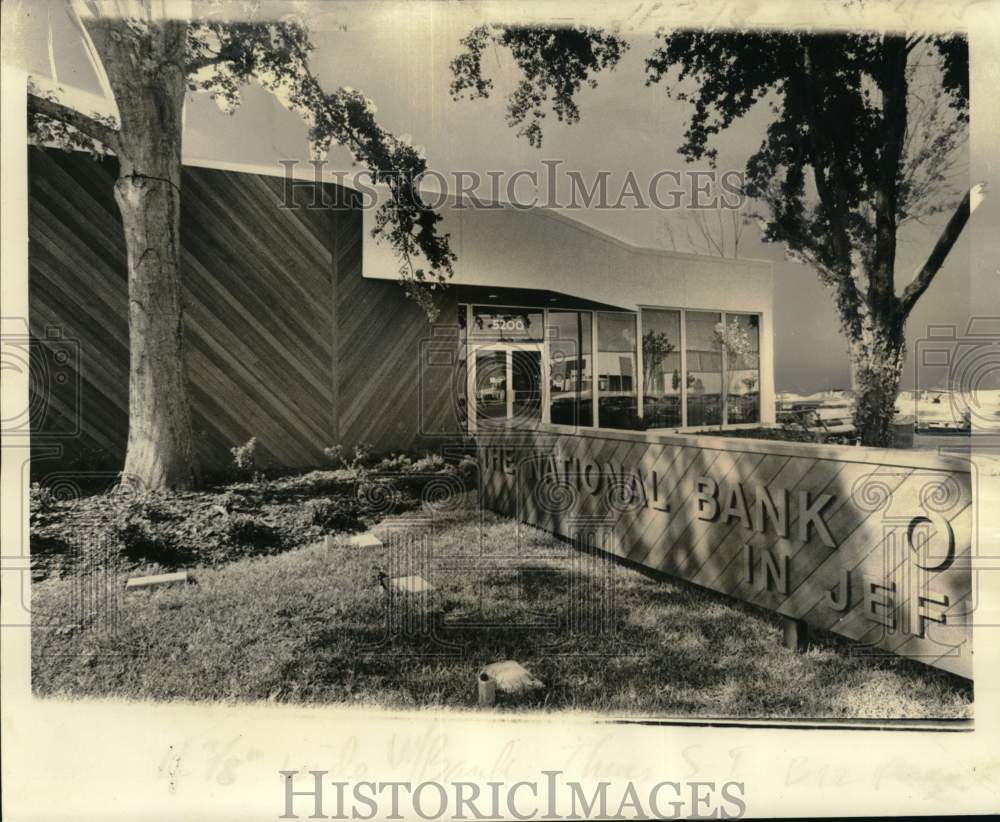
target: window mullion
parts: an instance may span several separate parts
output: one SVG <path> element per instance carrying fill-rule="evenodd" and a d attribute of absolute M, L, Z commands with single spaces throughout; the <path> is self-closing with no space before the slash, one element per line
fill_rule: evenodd
<path fill-rule="evenodd" d="M 688 423 L 688 377 L 687 358 L 686 311 L 682 309 L 681 314 L 680 342 L 681 352 L 680 362 L 681 376 L 681 383 L 680 387 L 681 395 L 681 421 L 682 427 L 686 427 Z"/>

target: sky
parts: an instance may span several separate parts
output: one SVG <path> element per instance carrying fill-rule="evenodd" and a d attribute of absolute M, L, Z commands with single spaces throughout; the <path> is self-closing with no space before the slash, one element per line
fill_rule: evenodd
<path fill-rule="evenodd" d="M 518 77 L 507 55 L 488 49 L 483 67 L 496 83 L 490 100 L 451 100 L 449 63 L 461 50 L 460 39 L 476 24 L 490 19 L 488 7 L 448 4 L 426 5 L 291 3 L 280 8 L 303 16 L 317 48 L 310 61 L 323 87 L 352 86 L 376 102 L 379 122 L 395 134 L 408 134 L 425 149 L 429 167 L 447 175 L 459 170 L 513 172 L 534 169 L 544 179 L 544 161 L 562 161 L 561 170 L 578 170 L 587 181 L 599 171 L 610 171 L 609 189 L 617 191 L 630 171 L 643 186 L 657 171 L 707 169 L 706 163 L 689 165 L 677 152 L 691 106 L 668 98 L 663 86 L 645 86 L 644 60 L 656 45 L 649 30 L 622 28 L 631 46 L 614 71 L 600 74 L 597 89 L 583 88 L 577 98 L 582 118 L 574 125 L 558 123 L 551 113 L 544 122 L 543 148 L 533 148 L 505 123 L 505 95 Z M 774 274 L 775 370 L 777 391 L 807 392 L 850 385 L 845 343 L 840 331 L 831 293 L 821 286 L 813 269 L 786 260 L 781 246 L 761 243 L 755 224 L 744 229 L 739 256 L 772 261 Z M 249 86 L 235 115 L 224 114 L 206 94 L 189 94 L 183 152 L 186 158 L 276 166 L 280 159 L 309 159 L 305 124 L 262 88 Z M 971 315 L 969 241 L 966 231 L 908 320 L 907 335 L 911 352 L 930 325 L 954 324 L 962 333 Z M 23 29 L 27 62 L 37 73 L 49 74 L 49 28 L 60 82 L 98 91 L 78 37 L 56 11 L 49 13 L 45 4 L 31 4 Z M 627 199 L 625 209 L 569 209 L 564 213 L 633 244 L 666 248 L 665 219 L 683 230 L 683 217 L 656 209 L 635 209 Z M 718 138 L 718 170 L 742 170 L 749 155 L 759 146 L 768 122 L 768 109 L 760 105 Z M 924 261 L 947 215 L 935 224 L 909 226 L 900 233 L 896 272 L 898 292 Z M 333 168 L 350 168 L 350 158 L 343 149 L 335 149 L 328 160 Z M 914 386 L 913 357 L 903 373 L 903 389 Z"/>

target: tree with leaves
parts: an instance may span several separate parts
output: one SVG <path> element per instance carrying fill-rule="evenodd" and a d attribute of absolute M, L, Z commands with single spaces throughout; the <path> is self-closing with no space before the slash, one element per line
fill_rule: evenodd
<path fill-rule="evenodd" d="M 658 390 L 655 384 L 656 379 L 662 375 L 663 363 L 667 356 L 675 350 L 676 346 L 670 341 L 667 333 L 650 330 L 643 334 L 642 344 L 643 354 L 644 386 L 647 393 L 652 393 Z"/>
<path fill-rule="evenodd" d="M 453 256 L 446 236 L 435 230 L 440 216 L 422 202 L 415 184 L 427 165 L 416 149 L 377 125 L 374 105 L 362 94 L 346 86 L 328 93 L 318 83 L 307 62 L 313 48 L 305 28 L 293 20 L 274 21 L 255 17 L 255 6 L 204 4 L 206 16 L 199 19 L 166 19 L 152 0 L 132 4 L 138 16 L 114 16 L 95 0 L 69 2 L 70 14 L 97 54 L 118 108 L 118 118 L 95 116 L 63 104 L 57 93 L 29 89 L 29 127 L 38 145 L 58 145 L 115 155 L 120 169 L 114 193 L 122 217 L 127 251 L 130 347 L 129 426 L 124 475 L 153 488 L 191 488 L 198 480 L 183 352 L 183 318 L 180 283 L 180 223 L 183 111 L 187 91 L 205 91 L 235 109 L 243 86 L 256 81 L 308 121 L 310 144 L 320 156 L 334 143 L 344 145 L 390 193 L 376 215 L 373 235 L 391 244 L 400 259 L 400 275 L 409 293 L 432 311 L 431 291 L 451 275 Z M 427 269 L 415 265 L 417 257 L 425 261 Z"/>
<path fill-rule="evenodd" d="M 717 160 L 713 138 L 759 106 L 769 108 L 770 120 L 758 149 L 747 160 L 743 193 L 760 205 L 763 240 L 782 243 L 791 257 L 809 263 L 832 292 L 849 346 L 856 388 L 854 422 L 864 446 L 890 446 L 892 441 L 891 425 L 905 353 L 905 322 L 935 277 L 966 224 L 980 192 L 959 190 L 952 198 L 945 169 L 966 137 L 968 116 L 968 44 L 964 36 L 898 32 L 850 32 L 661 30 L 646 61 L 647 85 L 664 84 L 667 94 L 693 105 L 679 151 L 688 161 Z M 452 64 L 454 97 L 488 97 L 492 84 L 483 74 L 482 52 L 489 45 L 508 49 L 523 78 L 508 101 L 508 121 L 536 147 L 542 140 L 541 121 L 550 107 L 560 120 L 575 122 L 580 115 L 574 98 L 584 82 L 594 86 L 598 72 L 613 69 L 628 46 L 617 34 L 589 28 L 524 28 L 497 25 L 478 27 L 462 40 L 464 51 Z M 906 222 L 944 211 L 951 213 L 926 261 L 900 291 L 896 286 L 897 231 Z"/>
<path fill-rule="evenodd" d="M 724 424 L 728 420 L 729 398 L 731 386 L 731 378 L 730 373 L 738 370 L 738 366 L 743 358 L 752 351 L 752 344 L 749 333 L 736 318 L 732 318 L 728 326 L 722 322 L 717 323 L 713 332 L 713 338 L 723 355 L 723 368 L 721 392 L 721 400 L 722 404 L 719 425 L 721 430 Z"/>

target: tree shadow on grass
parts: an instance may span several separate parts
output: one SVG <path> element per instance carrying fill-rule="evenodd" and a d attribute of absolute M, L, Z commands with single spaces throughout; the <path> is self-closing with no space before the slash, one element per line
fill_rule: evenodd
<path fill-rule="evenodd" d="M 515 658 L 546 683 L 546 688 L 507 704 L 528 709 L 583 709 L 619 715 L 681 715 L 782 718 L 861 715 L 878 707 L 864 705 L 881 695 L 905 714 L 920 707 L 895 696 L 902 680 L 926 678 L 927 671 L 906 671 L 908 660 L 860 660 L 845 653 L 848 643 L 822 639 L 804 656 L 781 647 L 780 620 L 682 582 L 659 583 L 647 578 L 630 578 L 617 588 L 614 608 L 599 598 L 570 600 L 579 592 L 581 579 L 571 569 L 525 563 L 495 572 L 490 595 L 467 624 L 448 624 L 444 610 L 410 604 L 425 620 L 418 632 L 387 634 L 387 610 L 365 612 L 350 624 L 318 633 L 308 645 L 314 698 L 340 700 L 346 694 L 382 705 L 446 705 L 471 708 L 477 701 L 475 677 L 484 664 Z M 952 686 L 944 675 L 939 686 L 928 686 L 931 697 Z M 558 616 L 555 626 L 539 625 L 538 614 Z M 452 591 L 451 597 L 472 604 L 471 585 L 464 599 Z"/>
<path fill-rule="evenodd" d="M 681 589 L 646 591 L 645 609 L 663 611 L 659 624 L 648 624 L 628 607 L 609 609 L 607 601 L 579 598 L 579 574 L 555 567 L 522 566 L 503 569 L 505 580 L 497 580 L 491 598 L 468 624 L 447 624 L 445 611 L 416 601 L 399 606 L 402 613 L 366 611 L 348 625 L 320 631 L 311 638 L 306 651 L 318 691 L 334 698 L 343 690 L 348 672 L 353 689 L 374 693 L 387 702 L 475 705 L 475 675 L 483 665 L 505 659 L 519 659 L 547 683 L 548 689 L 521 702 L 526 707 L 606 707 L 617 703 L 608 683 L 642 689 L 645 703 L 667 710 L 691 710 L 692 700 L 669 695 L 709 688 L 733 676 L 733 662 L 717 652 L 720 637 L 739 632 L 744 621 L 739 613 L 712 613 L 685 619 L 690 599 Z M 759 674 L 752 654 L 741 665 L 748 688 Z M 410 617 L 410 632 L 392 632 L 392 618 L 398 628 Z M 559 617 L 548 625 L 538 622 L 539 613 Z M 659 691 L 663 697 L 648 696 Z"/>

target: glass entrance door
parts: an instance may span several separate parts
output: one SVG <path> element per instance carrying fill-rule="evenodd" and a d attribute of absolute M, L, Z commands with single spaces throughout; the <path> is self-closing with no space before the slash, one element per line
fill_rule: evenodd
<path fill-rule="evenodd" d="M 539 350 L 518 350 L 511 351 L 511 367 L 510 371 L 511 391 L 511 418 L 522 422 L 541 422 L 541 391 L 542 379 L 541 368 L 542 356 Z"/>
<path fill-rule="evenodd" d="M 510 419 L 522 422 L 542 422 L 543 397 L 542 352 L 541 347 L 517 346 L 490 346 L 477 349 L 475 353 L 474 402 L 476 428 L 481 429 L 506 424 Z"/>
<path fill-rule="evenodd" d="M 481 428 L 506 420 L 510 415 L 509 402 L 507 357 L 508 352 L 502 349 L 485 349 L 476 352 L 475 363 L 475 409 L 477 426 Z"/>

